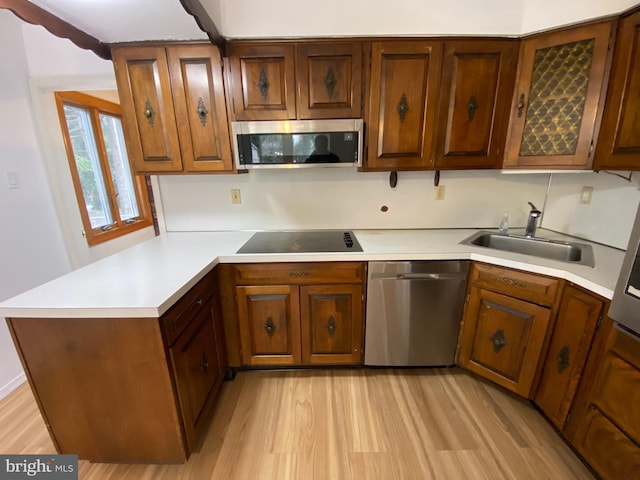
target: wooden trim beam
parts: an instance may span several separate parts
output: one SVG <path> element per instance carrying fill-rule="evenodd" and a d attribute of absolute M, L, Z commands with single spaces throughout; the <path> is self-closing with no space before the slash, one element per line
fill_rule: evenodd
<path fill-rule="evenodd" d="M 201 30 L 207 34 L 211 42 L 219 48 L 223 57 L 225 54 L 225 40 L 217 28 L 213 20 L 203 6 L 200 0 L 179 0 L 187 13 L 193 16 Z"/>
<path fill-rule="evenodd" d="M 110 48 L 105 44 L 38 6 L 26 0 L 0 0 L 0 8 L 10 10 L 17 16 L 28 23 L 42 26 L 56 37 L 68 39 L 80 48 L 93 51 L 97 55 L 106 60 L 111 60 Z"/>

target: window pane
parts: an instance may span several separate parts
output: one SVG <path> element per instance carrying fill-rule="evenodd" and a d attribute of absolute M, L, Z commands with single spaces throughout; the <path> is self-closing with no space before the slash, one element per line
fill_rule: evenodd
<path fill-rule="evenodd" d="M 116 193 L 117 201 L 120 217 L 123 221 L 140 216 L 136 198 L 136 194 L 133 183 L 124 140 L 121 121 L 118 117 L 101 113 L 99 114 L 104 142 L 107 154 L 113 185 Z"/>
<path fill-rule="evenodd" d="M 113 218 L 109 207 L 108 198 L 100 166 L 95 139 L 92 130 L 89 112 L 83 109 L 65 105 L 64 111 L 77 169 L 87 210 L 92 228 L 99 228 L 113 223 Z"/>

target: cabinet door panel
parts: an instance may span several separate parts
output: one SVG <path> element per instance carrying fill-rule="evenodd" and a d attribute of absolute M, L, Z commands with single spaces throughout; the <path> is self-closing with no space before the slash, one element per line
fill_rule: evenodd
<path fill-rule="evenodd" d="M 492 168 L 499 164 L 499 155 L 503 148 L 516 68 L 518 42 L 504 41 L 471 41 L 445 43 L 443 71 L 435 165 L 440 168 Z"/>
<path fill-rule="evenodd" d="M 195 319 L 170 350 L 174 369 L 179 400 L 184 421 L 188 444 L 191 451 L 196 448 L 201 434 L 207 426 L 205 422 L 201 424 L 203 410 L 209 397 L 222 382 L 222 374 L 216 346 L 216 339 L 214 329 L 213 304 L 210 300 L 202 309 Z"/>
<path fill-rule="evenodd" d="M 255 286 L 237 287 L 238 310 L 243 360 L 244 364 L 296 364 L 301 362 L 298 286 Z"/>
<path fill-rule="evenodd" d="M 542 375 L 540 385 L 536 394 L 535 401 L 558 428 L 562 429 L 573 400 L 578 385 L 599 317 L 605 304 L 602 300 L 572 286 L 567 286 L 563 294 Z"/>
<path fill-rule="evenodd" d="M 216 47 L 207 45 L 190 45 L 181 47 L 168 47 L 167 52 L 171 73 L 175 109 L 180 137 L 182 157 L 185 170 L 194 171 L 232 171 L 233 167 L 229 135 L 220 55 Z"/>
<path fill-rule="evenodd" d="M 294 45 L 244 45 L 230 44 L 227 49 L 230 63 L 233 87 L 232 91 L 233 105 L 236 120 L 283 120 L 296 118 L 295 97 L 295 72 Z"/>
<path fill-rule="evenodd" d="M 122 104 L 124 133 L 127 144 L 127 150 L 136 172 L 157 172 L 182 171 L 182 166 L 177 129 L 172 98 L 167 60 L 164 48 L 158 47 L 141 47 L 137 48 L 118 48 L 113 50 L 113 57 L 118 88 Z"/>
<path fill-rule="evenodd" d="M 608 320 L 598 334 L 591 352 L 585 372 L 585 379 L 580 385 L 570 419 L 565 430 L 567 436 L 576 448 L 594 468 L 599 475 L 606 479 L 638 478 L 640 472 L 640 391 L 637 387 L 640 382 L 640 338 L 619 330 Z"/>
<path fill-rule="evenodd" d="M 510 129 L 507 152 L 504 165 L 508 167 L 543 167 L 590 168 L 592 160 L 591 155 L 592 143 L 607 61 L 611 21 L 590 25 L 533 37 L 523 40 L 519 63 L 519 75 L 512 104 Z"/>
<path fill-rule="evenodd" d="M 413 42 L 374 42 L 372 46 L 372 70 L 370 104 L 370 115 L 368 141 L 367 170 L 382 170 L 423 169 L 433 166 L 433 126 L 437 111 L 437 99 L 442 52 L 440 42 Z"/>
<path fill-rule="evenodd" d="M 357 364 L 361 362 L 362 324 L 362 287 L 358 285 L 332 285 L 328 286 L 314 285 L 300 287 L 301 307 L 301 325 L 303 362 L 308 363 L 326 364 L 331 363 L 350 363 Z"/>
<path fill-rule="evenodd" d="M 357 118 L 361 116 L 362 90 L 362 43 L 330 43 L 326 44 L 303 43 L 298 45 L 297 49 L 298 71 L 298 118 L 303 119 L 328 118 Z"/>
<path fill-rule="evenodd" d="M 529 397 L 539 358 L 543 345 L 550 316 L 550 310 L 546 308 L 492 292 L 472 287 L 469 302 L 465 311 L 460 343 L 459 363 L 464 367 L 489 379 L 500 385 L 525 397 Z"/>
<path fill-rule="evenodd" d="M 596 152 L 594 169 L 624 169 L 635 170 L 640 169 L 640 94 L 640 10 L 632 15 L 622 19 L 618 28 L 608 92 Z"/>

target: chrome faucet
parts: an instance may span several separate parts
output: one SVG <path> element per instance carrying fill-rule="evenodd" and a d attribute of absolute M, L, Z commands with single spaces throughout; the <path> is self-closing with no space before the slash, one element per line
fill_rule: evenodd
<path fill-rule="evenodd" d="M 536 208 L 534 204 L 530 202 L 528 202 L 531 208 L 528 219 L 525 231 L 525 237 L 534 237 L 536 231 L 538 218 L 542 215 L 542 212 Z"/>

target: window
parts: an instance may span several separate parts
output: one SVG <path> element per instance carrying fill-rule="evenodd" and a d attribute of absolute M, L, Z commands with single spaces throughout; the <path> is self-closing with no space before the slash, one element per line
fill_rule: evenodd
<path fill-rule="evenodd" d="M 145 177 L 132 175 L 125 146 L 121 121 L 121 110 L 119 105 L 78 92 L 56 92 L 55 96 L 72 178 L 84 228 L 84 234 L 89 245 L 94 245 L 151 225 L 151 211 Z"/>

